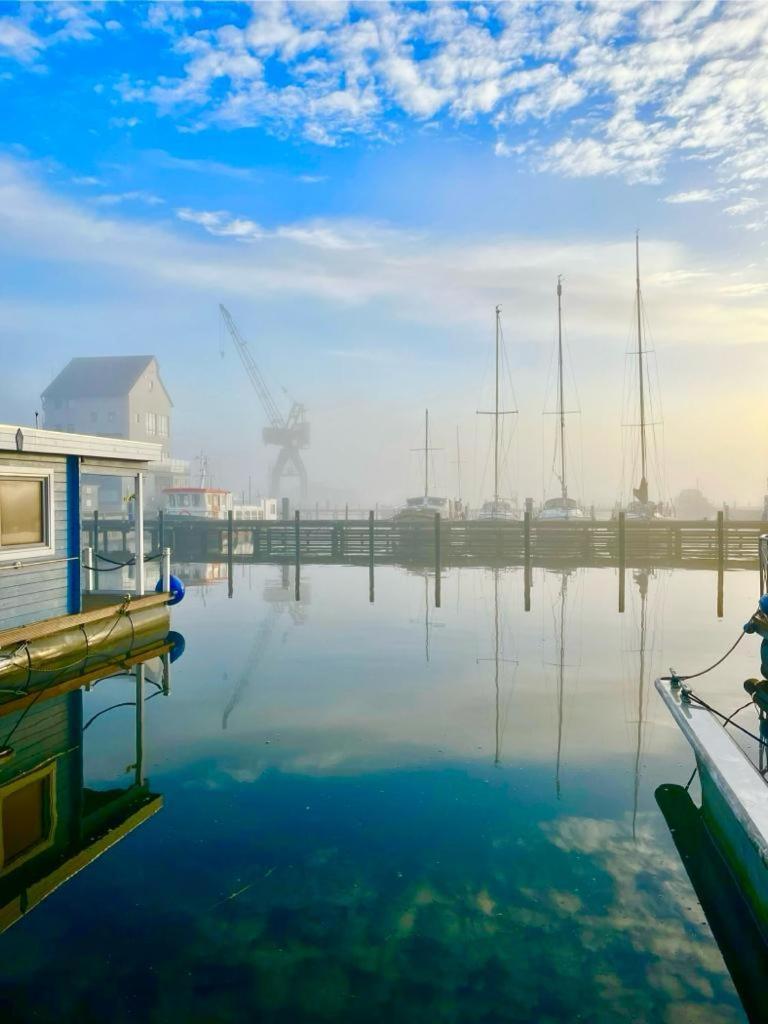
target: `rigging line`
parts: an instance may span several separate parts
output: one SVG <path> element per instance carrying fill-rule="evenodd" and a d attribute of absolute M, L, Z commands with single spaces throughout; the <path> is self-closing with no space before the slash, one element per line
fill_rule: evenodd
<path fill-rule="evenodd" d="M 137 701 L 128 701 L 114 704 L 94 714 L 82 728 L 83 733 L 100 717 L 110 711 L 121 707 L 125 707 L 129 706 L 134 707 L 137 705 Z M 159 688 L 156 692 L 151 694 L 144 698 L 144 703 L 162 694 L 162 688 Z"/>
<path fill-rule="evenodd" d="M 740 643 L 746 634 L 743 630 L 737 639 L 719 659 L 707 668 L 695 673 L 684 675 L 678 675 L 675 673 L 669 676 L 664 676 L 660 678 L 664 681 L 677 681 L 681 682 L 700 677 L 710 672 L 724 662 Z"/>
<path fill-rule="evenodd" d="M 762 746 L 768 747 L 768 740 L 765 739 L 751 732 L 736 722 L 732 721 L 733 715 L 728 717 L 718 710 L 710 705 L 692 691 L 688 691 L 687 696 L 688 700 L 700 706 L 706 710 L 724 720 L 723 728 L 727 723 L 741 731 Z"/>

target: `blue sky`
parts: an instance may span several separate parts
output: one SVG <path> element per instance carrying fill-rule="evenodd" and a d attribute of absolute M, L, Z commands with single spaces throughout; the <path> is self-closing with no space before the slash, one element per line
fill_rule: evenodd
<path fill-rule="evenodd" d="M 4 420 L 29 421 L 42 388 L 71 355 L 155 351 L 176 404 L 175 436 L 178 455 L 208 450 L 223 481 L 239 487 L 249 472 L 263 480 L 268 458 L 259 441 L 261 418 L 232 354 L 220 361 L 217 303 L 227 303 L 269 375 L 310 406 L 314 437 L 309 469 L 316 482 L 363 500 L 397 501 L 417 483 L 418 467 L 410 455 L 424 405 L 432 407 L 436 442 L 448 446 L 460 424 L 474 498 L 487 491 L 483 431 L 473 414 L 484 400 L 495 302 L 502 302 L 519 414 L 508 488 L 538 497 L 551 485 L 544 405 L 553 337 L 555 277 L 565 274 L 568 337 L 580 394 L 585 500 L 613 501 L 622 487 L 622 385 L 632 309 L 632 238 L 641 228 L 646 303 L 660 370 L 666 434 L 666 474 L 673 492 L 698 480 L 717 498 L 757 498 L 764 490 L 765 465 L 742 440 L 760 430 L 759 401 L 749 385 L 766 367 L 765 252 L 768 95 L 768 11 L 763 4 L 697 3 L 631 4 L 0 4 L 0 337 L 16 371 L 0 383 Z M 437 468 L 445 491 L 456 489 L 446 456 Z"/>

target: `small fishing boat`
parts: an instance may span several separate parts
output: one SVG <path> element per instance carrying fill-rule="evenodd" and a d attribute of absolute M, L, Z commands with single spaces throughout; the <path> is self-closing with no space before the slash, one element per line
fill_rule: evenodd
<path fill-rule="evenodd" d="M 562 279 L 557 278 L 558 338 L 557 352 L 558 358 L 557 383 L 557 404 L 556 413 L 558 424 L 555 442 L 555 462 L 559 462 L 559 471 L 556 475 L 560 484 L 560 495 L 546 500 L 537 517 L 540 521 L 564 521 L 585 519 L 584 510 L 575 499 L 569 497 L 566 476 L 566 416 L 564 388 L 564 371 L 562 321 Z"/>
<path fill-rule="evenodd" d="M 414 451 L 424 451 L 424 494 L 407 499 L 405 505 L 396 511 L 393 517 L 396 521 L 418 522 L 423 521 L 433 521 L 436 514 L 440 514 L 442 519 L 453 519 L 455 510 L 454 502 L 446 498 L 430 495 L 429 464 L 429 454 L 437 449 L 430 447 L 429 426 L 429 411 L 425 409 L 425 439 L 423 449 L 414 449 Z"/>
<path fill-rule="evenodd" d="M 493 415 L 493 498 L 484 502 L 477 516 L 478 520 L 511 521 L 520 520 L 520 510 L 515 500 L 502 497 L 500 493 L 502 464 L 500 448 L 500 422 L 503 416 L 516 414 L 517 410 L 501 410 L 500 405 L 500 363 L 502 356 L 501 305 L 496 305 L 495 311 L 495 398 L 493 410 L 478 410 L 477 415 Z"/>

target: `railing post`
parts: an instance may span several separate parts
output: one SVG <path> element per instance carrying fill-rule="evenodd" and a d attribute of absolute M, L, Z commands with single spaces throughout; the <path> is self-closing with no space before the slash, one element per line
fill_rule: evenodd
<path fill-rule="evenodd" d="M 94 567 L 93 585 L 93 589 L 98 589 L 99 580 L 98 575 L 98 558 L 99 536 L 99 512 L 97 508 L 94 512 L 93 540 L 91 560 L 88 563 Z"/>
<path fill-rule="evenodd" d="M 165 547 L 164 512 L 161 508 L 158 513 L 158 550 L 163 551 Z"/>
<path fill-rule="evenodd" d="M 135 478 L 135 529 L 136 533 L 135 554 L 135 568 L 136 592 L 137 596 L 143 596 L 145 592 L 145 573 L 144 556 L 145 552 L 144 535 L 144 496 L 143 475 L 140 471 Z"/>
<path fill-rule="evenodd" d="M 95 588 L 95 579 L 93 555 L 94 555 L 93 548 L 89 547 L 84 547 L 82 555 L 83 566 L 85 571 L 85 588 L 86 592 L 92 592 Z"/>
<path fill-rule="evenodd" d="M 170 593 L 171 558 L 171 550 L 169 546 L 162 549 L 161 568 L 161 587 L 163 593 Z"/>

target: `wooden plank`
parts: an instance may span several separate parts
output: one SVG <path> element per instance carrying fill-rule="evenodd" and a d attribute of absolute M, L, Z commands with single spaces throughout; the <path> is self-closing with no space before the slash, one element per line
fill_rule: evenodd
<path fill-rule="evenodd" d="M 40 639 L 77 626 L 95 622 L 113 617 L 123 610 L 135 611 L 167 603 L 170 597 L 169 593 L 156 593 L 139 597 L 127 596 L 125 600 L 102 608 L 71 615 L 57 616 L 0 632 L 0 648 L 11 643 L 18 643 L 24 640 Z"/>

